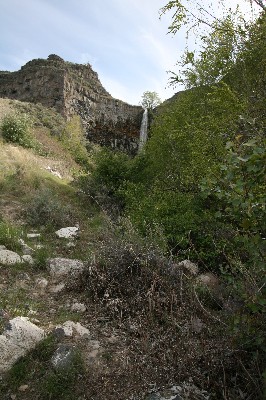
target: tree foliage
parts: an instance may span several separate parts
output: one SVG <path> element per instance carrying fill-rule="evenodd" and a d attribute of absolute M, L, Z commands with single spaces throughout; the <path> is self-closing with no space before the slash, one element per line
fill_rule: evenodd
<path fill-rule="evenodd" d="M 156 92 L 146 91 L 145 91 L 142 96 L 142 98 L 140 102 L 140 104 L 144 109 L 151 110 L 158 106 L 160 103 L 161 105 L 161 100 L 159 96 Z"/>

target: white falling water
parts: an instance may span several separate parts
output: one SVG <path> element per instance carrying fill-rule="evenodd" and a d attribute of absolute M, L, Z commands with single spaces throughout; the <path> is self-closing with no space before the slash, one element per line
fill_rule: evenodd
<path fill-rule="evenodd" d="M 139 151 L 141 151 L 143 147 L 147 140 L 148 124 L 148 111 L 146 108 L 143 114 L 140 131 L 139 144 Z"/>

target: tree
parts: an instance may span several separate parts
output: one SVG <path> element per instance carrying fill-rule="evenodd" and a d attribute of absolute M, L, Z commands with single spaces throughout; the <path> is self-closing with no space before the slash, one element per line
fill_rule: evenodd
<path fill-rule="evenodd" d="M 142 98 L 140 102 L 140 105 L 145 109 L 151 110 L 158 106 L 162 102 L 159 96 L 156 92 L 146 91 L 145 91 L 142 96 Z"/>

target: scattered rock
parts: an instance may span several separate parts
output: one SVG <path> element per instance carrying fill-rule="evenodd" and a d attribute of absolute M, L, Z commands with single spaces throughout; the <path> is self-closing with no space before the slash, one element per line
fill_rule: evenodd
<path fill-rule="evenodd" d="M 12 251 L 3 249 L 5 250 L 0 250 L 0 264 L 7 265 L 13 265 L 19 263 L 21 263 L 21 257 L 16 253 Z"/>
<path fill-rule="evenodd" d="M 90 350 L 88 354 L 87 353 L 87 358 L 89 362 L 90 362 L 97 357 L 102 350 L 100 347 L 100 342 L 97 340 L 90 340 L 88 344 L 88 345 L 90 348 Z"/>
<path fill-rule="evenodd" d="M 199 270 L 197 265 L 189 260 L 183 260 L 176 265 L 180 268 L 186 269 L 185 270 L 191 275 L 196 276 L 198 274 Z"/>
<path fill-rule="evenodd" d="M 85 304 L 81 303 L 74 303 L 73 305 L 72 303 L 71 310 L 71 311 L 78 312 L 82 313 L 86 311 L 86 307 Z"/>
<path fill-rule="evenodd" d="M 218 288 L 219 284 L 219 280 L 217 276 L 216 276 L 212 273 L 206 273 L 198 276 L 197 280 L 200 284 L 209 288 L 209 289 L 213 289 Z"/>
<path fill-rule="evenodd" d="M 79 260 L 75 259 L 59 258 L 54 258 L 49 260 L 48 261 L 48 269 L 51 276 L 55 278 L 70 277 L 77 277 L 84 271 L 85 267 L 83 262 Z"/>
<path fill-rule="evenodd" d="M 38 244 L 34 247 L 37 249 L 41 249 L 44 248 L 44 245 L 40 244 Z"/>
<path fill-rule="evenodd" d="M 49 166 L 45 167 L 46 171 L 47 170 L 53 175 L 59 178 L 60 179 L 62 179 L 62 175 L 56 170 L 52 168 Z"/>
<path fill-rule="evenodd" d="M 21 385 L 18 389 L 18 390 L 23 392 L 27 390 L 29 387 L 29 385 L 24 384 L 26 385 Z"/>
<path fill-rule="evenodd" d="M 30 264 L 28 265 L 33 265 L 34 263 L 34 261 L 31 255 L 27 254 L 28 255 L 22 255 L 21 259 L 26 263 Z"/>
<path fill-rule="evenodd" d="M 186 400 L 190 399 L 201 400 L 209 400 L 210 396 L 206 391 L 202 390 L 197 387 L 191 382 L 185 382 L 177 386 L 174 386 L 169 389 L 163 391 L 152 393 L 145 397 L 145 400 Z"/>
<path fill-rule="evenodd" d="M 72 321 L 66 321 L 65 323 L 56 327 L 54 332 L 55 332 L 56 335 L 58 331 L 56 330 L 60 329 L 61 330 L 59 333 L 63 330 L 64 334 L 64 336 L 68 337 L 79 336 L 83 338 L 89 338 L 90 336 L 90 331 L 79 323 L 76 323 Z"/>
<path fill-rule="evenodd" d="M 71 248 L 75 247 L 75 243 L 73 241 L 69 241 L 66 245 L 67 248 Z"/>
<path fill-rule="evenodd" d="M 28 318 L 24 317 L 17 317 L 9 321 L 7 329 L 3 333 L 0 337 L 0 373 L 8 371 L 12 366 L 20 357 L 25 355 L 28 351 L 34 348 L 36 344 L 42 340 L 45 336 L 44 330 L 40 328 L 30 322 Z"/>
<path fill-rule="evenodd" d="M 205 324 L 198 318 L 196 317 L 191 319 L 191 330 L 196 333 L 200 333 L 205 326 Z"/>
<path fill-rule="evenodd" d="M 36 286 L 37 286 L 42 289 L 45 289 L 48 285 L 48 280 L 44 278 L 38 278 L 35 280 Z"/>
<path fill-rule="evenodd" d="M 55 232 L 56 235 L 60 238 L 73 238 L 77 236 L 79 229 L 78 227 L 64 227 L 66 228 L 62 228 Z"/>
<path fill-rule="evenodd" d="M 22 251 L 24 255 L 31 255 L 34 251 L 31 247 L 26 244 L 23 239 L 19 239 L 19 241 L 18 241 L 22 248 Z"/>
<path fill-rule="evenodd" d="M 71 366 L 76 355 L 76 351 L 75 347 L 68 344 L 61 344 L 57 349 L 52 357 L 51 362 L 54 368 L 57 369 L 67 368 L 67 367 Z"/>
<path fill-rule="evenodd" d="M 27 236 L 27 238 L 32 239 L 40 238 L 41 234 L 39 233 L 28 233 Z"/>
<path fill-rule="evenodd" d="M 59 283 L 59 284 L 51 286 L 49 290 L 50 293 L 59 293 L 64 290 L 65 286 L 65 284 L 63 283 Z"/>

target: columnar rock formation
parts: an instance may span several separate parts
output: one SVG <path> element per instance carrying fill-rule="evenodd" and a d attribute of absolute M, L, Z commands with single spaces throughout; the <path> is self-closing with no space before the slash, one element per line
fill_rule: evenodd
<path fill-rule="evenodd" d="M 103 87 L 96 72 L 94 72 L 89 64 L 84 65 L 67 62 L 55 55 L 51 55 L 46 59 L 35 59 L 25 64 L 19 71 L 13 72 L 0 71 L 0 97 L 42 104 L 47 107 L 53 107 L 68 119 L 75 114 L 80 115 L 89 140 L 100 144 L 123 149 L 132 153 L 136 152 L 138 146 L 140 125 L 143 111 L 140 106 L 133 106 L 112 97 Z"/>

